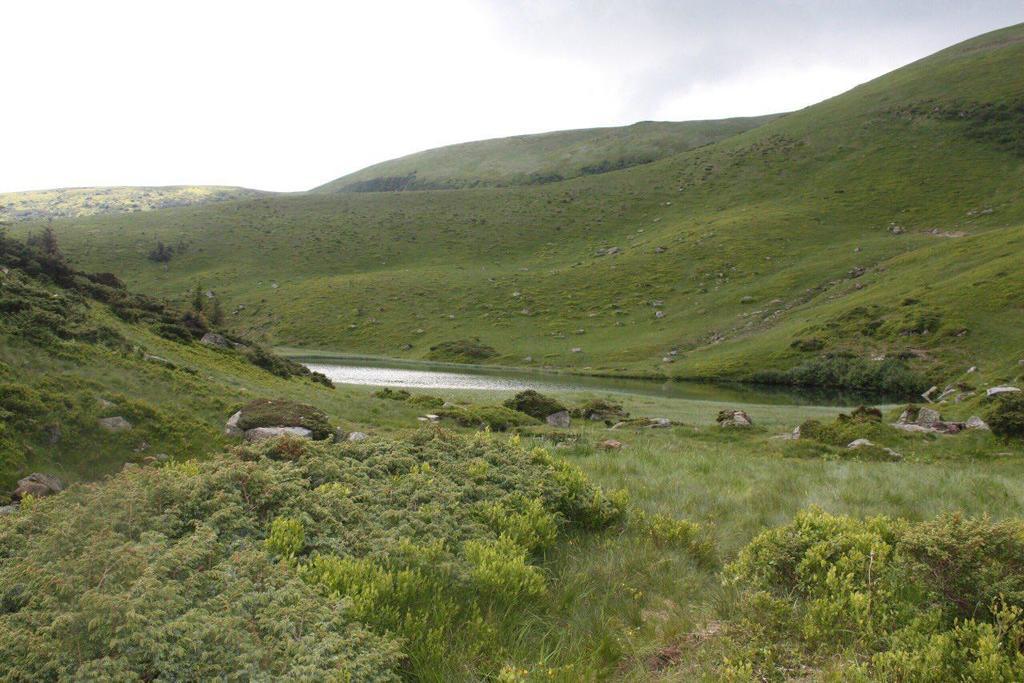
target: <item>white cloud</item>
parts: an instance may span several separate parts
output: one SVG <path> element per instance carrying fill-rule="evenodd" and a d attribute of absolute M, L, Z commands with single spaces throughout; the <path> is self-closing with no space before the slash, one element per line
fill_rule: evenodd
<path fill-rule="evenodd" d="M 563 2 L 457 0 L 428 2 L 214 1 L 35 0 L 4 5 L 5 34 L 0 44 L 0 153 L 0 191 L 76 185 L 135 184 L 236 184 L 275 190 L 303 190 L 377 161 L 438 145 L 502 135 L 658 119 L 711 118 L 800 108 L 959 39 L 1012 21 L 1005 8 L 1017 3 L 991 1 L 992 11 L 936 17 L 932 3 L 910 2 L 914 10 L 895 22 L 890 3 L 879 1 L 876 21 L 863 7 L 855 17 L 815 10 L 811 2 L 787 2 L 752 12 L 741 2 Z M 793 40 L 794 31 L 815 39 Z"/>

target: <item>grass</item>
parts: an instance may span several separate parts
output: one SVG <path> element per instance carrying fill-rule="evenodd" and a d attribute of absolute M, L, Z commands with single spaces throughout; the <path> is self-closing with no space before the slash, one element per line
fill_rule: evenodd
<path fill-rule="evenodd" d="M 429 150 L 371 166 L 318 187 L 313 191 L 326 193 L 362 191 L 450 189 L 538 184 L 560 181 L 580 176 L 604 173 L 655 161 L 670 155 L 707 145 L 756 127 L 774 119 L 779 115 L 704 121 L 676 122 L 642 122 L 623 127 L 572 130 L 471 142 Z"/>
<path fill-rule="evenodd" d="M 539 185 L 435 191 L 284 195 L 151 212 L 60 221 L 54 226 L 66 251 L 87 270 L 112 270 L 146 292 L 181 300 L 197 281 L 218 293 L 232 325 L 250 337 L 274 344 L 424 360 L 440 345 L 474 339 L 496 351 L 492 364 L 569 369 L 586 373 L 701 378 L 749 378 L 769 370 L 786 382 L 786 370 L 810 361 L 849 356 L 868 367 L 876 357 L 905 357 L 914 390 L 949 381 L 975 364 L 984 382 L 1014 381 L 1020 374 L 1020 306 L 1024 285 L 1017 263 L 1024 243 L 1024 206 L 1018 193 L 1024 167 L 1016 148 L 972 131 L 970 122 L 907 113 L 920 103 L 1013 102 L 1024 89 L 1020 68 L 1022 27 L 1016 26 L 974 39 L 824 102 L 706 146 L 626 169 Z M 155 264 L 145 257 L 158 241 L 185 246 L 168 264 Z M 614 246 L 622 253 L 600 256 L 597 251 Z"/>

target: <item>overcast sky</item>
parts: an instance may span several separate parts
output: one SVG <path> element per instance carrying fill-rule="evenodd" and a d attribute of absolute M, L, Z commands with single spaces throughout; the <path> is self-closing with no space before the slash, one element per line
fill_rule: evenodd
<path fill-rule="evenodd" d="M 5 0 L 0 51 L 0 191 L 94 185 L 227 184 L 274 190 L 304 190 L 375 162 L 427 148 L 467 140 L 560 129 L 626 124 L 641 120 L 685 120 L 761 114 L 805 107 L 951 44 L 986 31 L 1024 21 L 1023 0 L 618 0 L 441 0 L 352 2 L 187 0 Z"/>

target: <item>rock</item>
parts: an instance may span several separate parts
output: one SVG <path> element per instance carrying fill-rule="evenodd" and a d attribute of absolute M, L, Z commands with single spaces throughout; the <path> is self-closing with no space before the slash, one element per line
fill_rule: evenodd
<path fill-rule="evenodd" d="M 893 223 L 891 223 L 888 229 L 891 234 L 898 235 L 902 234 L 906 231 L 903 227 Z"/>
<path fill-rule="evenodd" d="M 660 418 L 650 418 L 649 428 L 669 428 L 673 425 L 670 419 L 664 418 L 658 417 Z"/>
<path fill-rule="evenodd" d="M 990 429 L 988 425 L 978 416 L 972 416 L 965 422 L 965 428 L 971 430 L 980 430 L 989 431 Z"/>
<path fill-rule="evenodd" d="M 573 347 L 571 350 L 572 353 L 580 353 L 582 352 L 582 348 L 580 347 Z"/>
<path fill-rule="evenodd" d="M 259 427 L 247 430 L 244 434 L 246 441 L 253 442 L 273 438 L 287 434 L 301 438 L 312 439 L 312 431 L 302 427 L 279 427 Z"/>
<path fill-rule="evenodd" d="M 1016 387 L 1010 386 L 998 386 L 987 389 L 986 394 L 989 397 L 1005 393 L 1010 393 L 1019 392 L 1022 390 Z"/>
<path fill-rule="evenodd" d="M 167 367 L 172 368 L 176 367 L 173 362 L 165 358 L 158 356 L 150 354 L 144 354 L 144 360 L 166 366 Z"/>
<path fill-rule="evenodd" d="M 661 319 L 665 317 L 665 315 L 666 315 L 664 311 L 659 310 L 655 312 L 655 316 L 657 319 Z"/>
<path fill-rule="evenodd" d="M 0 506 L 0 516 L 8 515 L 13 514 L 18 511 L 20 505 L 14 504 L 9 504 L 11 505 Z"/>
<path fill-rule="evenodd" d="M 745 304 L 753 303 L 755 300 L 753 296 L 746 295 L 748 296 L 744 296 L 740 299 L 740 303 Z"/>
<path fill-rule="evenodd" d="M 605 450 L 617 450 L 621 449 L 623 445 L 622 442 L 614 439 L 607 439 L 602 441 L 598 444 L 598 448 Z"/>
<path fill-rule="evenodd" d="M 132 424 L 127 420 L 120 416 L 110 417 L 98 419 L 98 425 L 103 429 L 112 432 L 128 431 L 132 429 Z"/>
<path fill-rule="evenodd" d="M 737 427 L 751 427 L 753 423 L 747 412 L 740 410 L 733 410 L 727 409 L 719 412 L 716 421 L 720 427 L 728 428 Z"/>
<path fill-rule="evenodd" d="M 620 254 L 622 253 L 622 248 L 615 246 L 597 249 L 594 255 L 599 257 L 604 256 L 608 256 Z"/>
<path fill-rule="evenodd" d="M 11 495 L 16 500 L 20 500 L 27 495 L 31 495 L 34 497 L 44 497 L 58 493 L 64 489 L 65 485 L 58 477 L 42 473 L 33 473 L 19 480 L 18 481 L 18 486 Z"/>
<path fill-rule="evenodd" d="M 938 387 L 933 385 L 933 386 L 921 395 L 921 397 L 930 402 L 931 402 L 930 396 L 936 391 L 938 390 Z"/>
<path fill-rule="evenodd" d="M 98 398 L 97 403 L 100 409 L 105 410 L 110 408 L 115 407 L 116 404 L 106 399 L 102 398 Z"/>
<path fill-rule="evenodd" d="M 244 431 L 238 427 L 238 422 L 241 417 L 241 411 L 236 411 L 228 420 L 225 425 L 224 432 L 225 436 L 240 437 L 244 436 Z"/>
<path fill-rule="evenodd" d="M 571 421 L 569 412 L 566 409 L 546 416 L 545 421 L 552 426 L 562 428 L 569 428 Z"/>
<path fill-rule="evenodd" d="M 861 277 L 867 270 L 862 266 L 857 266 L 850 270 L 849 270 L 847 274 L 849 278 L 853 279 Z"/>
<path fill-rule="evenodd" d="M 941 414 L 937 411 L 926 407 L 920 409 L 914 422 L 919 425 L 929 427 L 941 421 Z"/>
<path fill-rule="evenodd" d="M 368 439 L 369 435 L 362 432 L 357 431 L 350 433 L 347 437 L 347 441 L 354 442 L 359 442 Z"/>
<path fill-rule="evenodd" d="M 125 462 L 122 467 L 122 471 L 128 471 L 139 468 L 138 464 L 131 462 Z"/>
<path fill-rule="evenodd" d="M 865 438 L 859 438 L 848 444 L 847 448 L 852 449 L 874 446 L 874 443 L 869 440 Z"/>
<path fill-rule="evenodd" d="M 209 346 L 219 348 L 230 348 L 231 346 L 230 342 L 223 336 L 219 334 L 211 332 L 207 332 L 200 340 L 200 343 Z"/>

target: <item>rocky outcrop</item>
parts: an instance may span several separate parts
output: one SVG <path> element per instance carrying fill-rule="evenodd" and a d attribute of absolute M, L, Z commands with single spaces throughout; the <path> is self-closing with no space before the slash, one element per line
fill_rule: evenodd
<path fill-rule="evenodd" d="M 223 336 L 219 334 L 211 332 L 208 332 L 200 339 L 200 343 L 211 347 L 227 349 L 231 347 L 231 342 Z"/>
<path fill-rule="evenodd" d="M 241 418 L 241 411 L 237 411 L 229 418 L 225 425 L 224 434 L 231 437 L 243 437 L 245 432 L 238 426 L 239 419 Z"/>
<path fill-rule="evenodd" d="M 33 473 L 18 481 L 18 486 L 11 495 L 16 500 L 20 500 L 29 494 L 35 497 L 44 497 L 58 493 L 64 489 L 65 485 L 58 477 L 42 473 Z"/>
<path fill-rule="evenodd" d="M 113 417 L 102 418 L 98 420 L 99 427 L 107 431 L 114 432 L 119 432 L 131 430 L 133 426 L 128 420 L 120 416 L 115 416 Z"/>
<path fill-rule="evenodd" d="M 892 426 L 905 432 L 956 434 L 966 428 L 966 424 L 962 422 L 943 421 L 938 411 L 927 407 L 918 408 L 914 406 L 908 406 L 901 414 L 897 421 Z"/>

